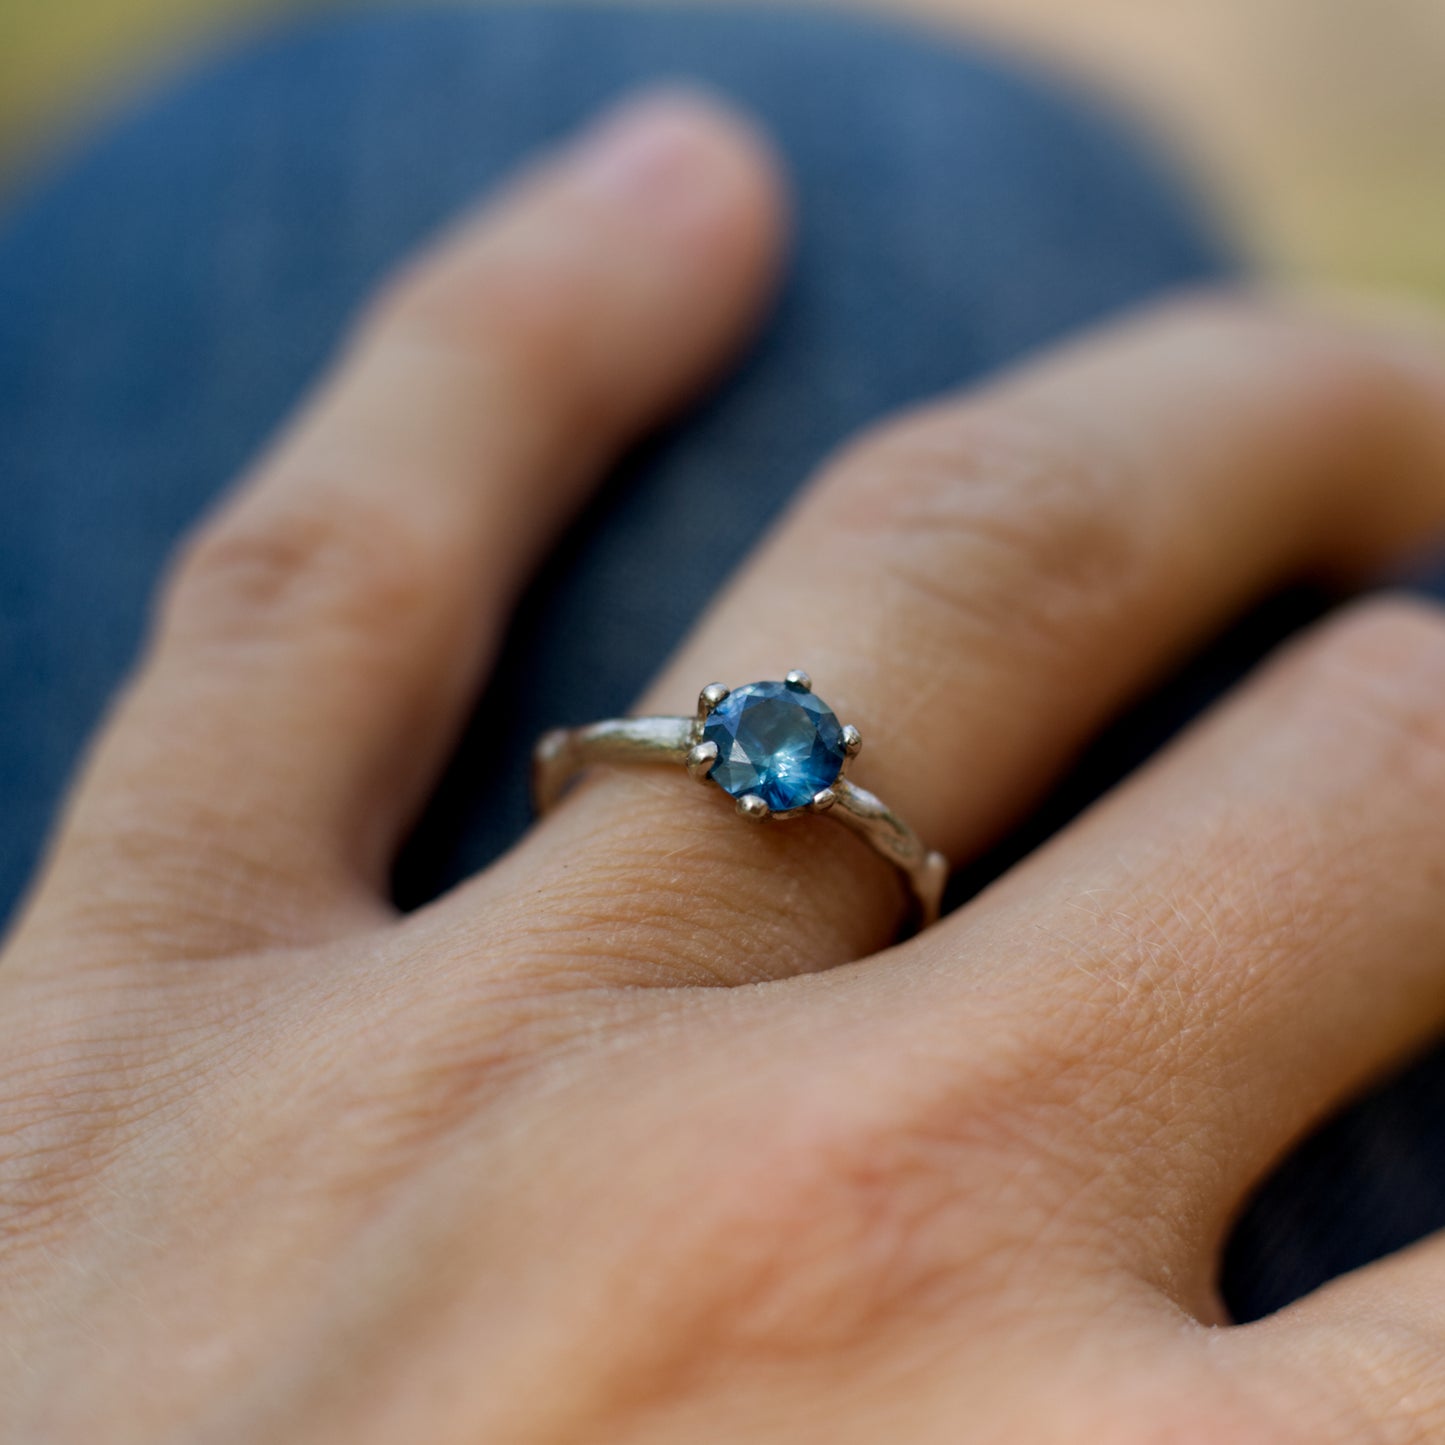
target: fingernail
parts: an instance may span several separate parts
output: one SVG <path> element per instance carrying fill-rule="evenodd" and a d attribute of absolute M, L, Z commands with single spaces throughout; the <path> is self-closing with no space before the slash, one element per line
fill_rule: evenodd
<path fill-rule="evenodd" d="M 575 180 L 586 188 L 661 216 L 696 213 L 699 203 L 714 193 L 716 146 L 708 132 L 709 121 L 700 103 L 674 94 L 656 94 L 630 102 L 602 118 L 576 142 L 569 163 Z"/>

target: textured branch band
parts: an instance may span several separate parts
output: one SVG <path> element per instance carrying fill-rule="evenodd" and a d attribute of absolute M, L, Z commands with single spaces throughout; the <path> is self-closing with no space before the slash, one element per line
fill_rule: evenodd
<path fill-rule="evenodd" d="M 695 780 L 718 787 L 734 798 L 739 814 L 756 821 L 788 820 L 809 813 L 827 814 L 850 828 L 900 871 L 911 891 L 921 927 L 937 920 L 948 869 L 943 855 L 928 849 L 902 819 L 874 795 L 845 777 L 847 765 L 863 746 L 858 729 L 840 724 L 832 711 L 814 695 L 808 674 L 795 670 L 782 682 L 751 683 L 734 690 L 713 683 L 702 690 L 694 717 L 658 716 L 608 720 L 545 734 L 534 752 L 533 791 L 539 814 L 551 809 L 576 775 L 590 766 L 644 764 L 682 766 Z"/>

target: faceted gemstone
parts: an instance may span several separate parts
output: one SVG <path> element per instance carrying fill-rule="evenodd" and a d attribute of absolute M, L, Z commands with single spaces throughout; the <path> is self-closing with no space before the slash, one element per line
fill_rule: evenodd
<path fill-rule="evenodd" d="M 836 781 L 845 757 L 841 726 L 830 708 L 807 690 L 782 682 L 766 681 L 747 684 L 732 691 L 710 714 L 704 724 L 703 741 L 717 744 L 718 758 L 708 775 L 732 796 L 758 795 L 776 812 L 807 806 L 815 794 Z"/>

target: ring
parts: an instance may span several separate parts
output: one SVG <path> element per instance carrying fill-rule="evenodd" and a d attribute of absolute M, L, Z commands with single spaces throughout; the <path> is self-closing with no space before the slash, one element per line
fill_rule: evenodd
<path fill-rule="evenodd" d="M 844 776 L 848 765 L 863 745 L 858 728 L 840 724 L 834 712 L 814 694 L 807 673 L 792 670 L 783 681 L 753 682 L 732 690 L 717 682 L 703 688 L 693 717 L 657 716 L 607 720 L 548 732 L 538 741 L 533 758 L 533 793 L 538 814 L 549 811 L 579 772 L 595 764 L 671 764 L 684 766 L 693 780 L 716 786 L 734 799 L 738 813 L 753 821 L 791 820 L 807 814 L 826 814 L 848 826 L 898 869 L 909 887 L 921 928 L 937 920 L 948 867 L 942 854 L 928 849 L 911 829 L 879 799 Z"/>

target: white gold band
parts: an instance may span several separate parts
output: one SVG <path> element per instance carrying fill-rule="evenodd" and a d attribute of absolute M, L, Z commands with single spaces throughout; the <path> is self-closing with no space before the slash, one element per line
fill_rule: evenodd
<path fill-rule="evenodd" d="M 706 782 L 708 767 L 717 755 L 715 747 L 700 759 L 702 729 L 711 707 L 715 707 L 728 692 L 715 686 L 705 691 L 697 717 L 657 716 L 608 720 L 547 733 L 537 742 L 533 763 L 533 794 L 538 814 L 549 812 L 578 773 L 594 765 L 669 765 L 682 767 Z M 830 785 L 819 791 L 805 807 L 780 813 L 757 805 L 757 798 L 738 798 L 738 811 L 757 820 L 788 818 L 803 812 L 825 813 L 848 826 L 900 872 L 908 886 L 922 927 L 937 920 L 948 871 L 946 858 L 928 847 L 883 801 L 840 774 Z"/>

